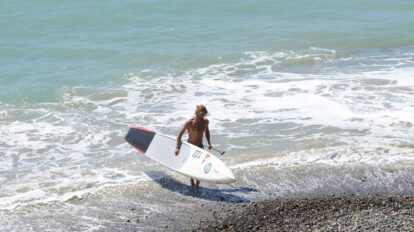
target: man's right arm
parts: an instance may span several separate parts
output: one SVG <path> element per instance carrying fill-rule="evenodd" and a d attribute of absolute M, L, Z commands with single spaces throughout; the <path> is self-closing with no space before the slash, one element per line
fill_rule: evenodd
<path fill-rule="evenodd" d="M 182 137 L 185 132 L 186 131 L 188 122 L 186 122 L 182 127 L 179 132 L 176 139 L 176 144 L 175 155 L 177 156 L 179 154 L 181 145 L 182 144 L 181 139 L 182 141 Z"/>

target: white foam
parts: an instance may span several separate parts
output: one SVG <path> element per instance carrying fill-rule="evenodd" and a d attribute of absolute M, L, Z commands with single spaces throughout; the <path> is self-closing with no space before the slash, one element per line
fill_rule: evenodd
<path fill-rule="evenodd" d="M 413 86 L 410 78 L 412 70 L 369 72 L 352 74 L 318 75 L 306 75 L 279 73 L 273 73 L 277 78 L 269 79 L 261 73 L 252 74 L 254 78 L 243 79 L 231 76 L 230 67 L 236 70 L 241 64 L 228 65 L 217 65 L 193 71 L 177 77 L 161 78 L 153 82 L 140 83 L 140 78 L 132 80 L 134 84 L 128 85 L 130 89 L 128 102 L 132 104 L 144 101 L 145 97 L 141 93 L 152 88 L 152 98 L 148 98 L 147 102 L 154 105 L 165 106 L 169 111 L 168 118 L 161 115 L 154 115 L 161 123 L 175 115 L 191 115 L 194 105 L 200 103 L 205 103 L 212 109 L 217 109 L 211 113 L 218 119 L 235 121 L 241 118 L 257 118 L 259 112 L 261 117 L 265 117 L 271 119 L 285 116 L 274 111 L 292 109 L 293 113 L 306 118 L 312 117 L 308 124 L 335 126 L 344 125 L 348 127 L 354 125 L 359 128 L 362 124 L 348 123 L 351 118 L 359 117 L 363 118 L 365 113 L 372 113 L 371 108 L 385 102 L 381 92 L 366 90 L 364 86 L 360 86 L 360 81 L 372 78 L 389 80 L 390 84 L 384 87 L 391 89 L 398 86 Z M 181 85 L 185 86 L 181 91 L 174 94 L 167 87 Z M 255 54 L 254 59 L 245 63 L 255 63 L 259 60 L 272 58 Z M 357 98 L 373 96 L 374 102 L 360 102 Z M 408 117 L 412 115 L 411 110 L 407 111 Z M 158 92 L 158 89 L 168 89 L 163 92 Z M 286 113 L 287 117 L 292 115 L 291 111 Z M 399 106 L 398 101 L 390 103 Z M 391 109 L 387 109 L 387 113 L 393 113 Z M 340 84 L 345 87 L 336 89 Z M 410 97 L 405 93 L 400 93 L 406 97 Z M 358 91 L 354 88 L 364 88 Z M 196 83 L 193 79 L 200 79 Z M 370 127 L 369 122 L 366 127 Z"/>
<path fill-rule="evenodd" d="M 264 166 L 272 166 L 282 168 L 297 166 L 307 166 L 317 164 L 325 164 L 333 166 L 352 165 L 359 165 L 363 164 L 370 165 L 382 165 L 386 164 L 390 165 L 404 163 L 414 163 L 414 157 L 411 153 L 411 148 L 397 148 L 390 146 L 382 147 L 379 149 L 372 140 L 370 143 L 362 144 L 356 144 L 352 147 L 348 145 L 342 146 L 306 150 L 284 154 L 279 154 L 269 158 L 254 159 L 254 160 L 231 165 L 230 168 L 235 169 L 246 169 L 251 167 Z"/>
<path fill-rule="evenodd" d="M 135 184 L 150 180 L 148 176 L 144 174 L 132 174 L 126 171 L 122 171 L 115 169 L 108 169 L 96 170 L 87 176 L 80 175 L 78 171 L 68 172 L 69 171 L 61 172 L 57 169 L 49 172 L 32 174 L 29 174 L 18 180 L 13 183 L 9 183 L 1 190 L 8 195 L 1 198 L 0 209 L 12 209 L 17 207 L 31 204 L 52 202 L 53 201 L 68 201 L 74 197 L 81 198 L 86 194 L 92 194 L 106 188 L 112 188 L 120 185 Z"/>

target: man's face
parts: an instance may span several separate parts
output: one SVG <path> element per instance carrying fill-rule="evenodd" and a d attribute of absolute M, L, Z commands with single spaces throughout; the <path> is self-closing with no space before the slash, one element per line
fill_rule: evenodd
<path fill-rule="evenodd" d="M 197 112 L 196 116 L 201 119 L 204 118 L 207 114 L 207 112 L 203 110 L 201 110 Z"/>

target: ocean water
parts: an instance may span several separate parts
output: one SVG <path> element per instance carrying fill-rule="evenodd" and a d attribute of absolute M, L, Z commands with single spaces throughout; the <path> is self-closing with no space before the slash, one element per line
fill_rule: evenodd
<path fill-rule="evenodd" d="M 414 2 L 410 1 L 312 1 L 105 1 L 5 1 L 1 2 L 0 14 L 0 145 L 0 231 L 112 231 L 166 229 L 149 218 L 181 213 L 179 209 L 189 209 L 200 202 L 211 205 L 220 202 L 244 202 L 269 197 L 314 196 L 330 194 L 414 194 L 414 34 Z M 213 146 L 227 152 L 221 158 L 235 173 L 238 181 L 230 186 L 204 184 L 200 198 L 192 198 L 188 180 L 143 156 L 123 140 L 129 125 L 136 125 L 174 136 L 185 120 L 192 116 L 196 104 L 205 104 L 208 109 Z"/>

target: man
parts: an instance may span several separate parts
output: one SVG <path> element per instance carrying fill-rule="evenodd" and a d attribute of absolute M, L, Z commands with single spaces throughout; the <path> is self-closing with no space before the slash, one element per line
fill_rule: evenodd
<path fill-rule="evenodd" d="M 203 141 L 203 135 L 205 134 L 208 144 L 208 148 L 211 149 L 212 147 L 210 140 L 209 123 L 208 119 L 205 118 L 208 112 L 204 105 L 197 105 L 195 112 L 195 116 L 185 122 L 177 136 L 177 141 L 175 153 L 176 156 L 179 155 L 181 144 L 182 135 L 188 130 L 188 142 L 192 144 L 201 148 L 204 148 Z M 199 180 L 195 180 L 191 178 L 191 184 L 193 195 L 199 192 L 199 186 L 200 182 Z"/>

